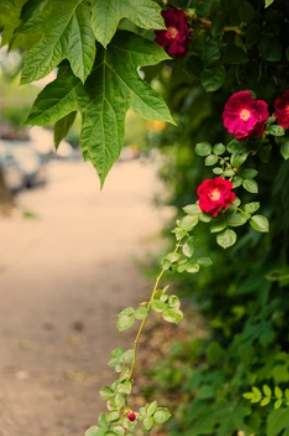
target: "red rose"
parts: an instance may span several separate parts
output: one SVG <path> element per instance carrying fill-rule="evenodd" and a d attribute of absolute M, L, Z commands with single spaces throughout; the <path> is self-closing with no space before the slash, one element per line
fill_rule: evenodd
<path fill-rule="evenodd" d="M 265 129 L 265 123 L 269 117 L 268 107 L 266 102 L 262 100 L 255 100 L 250 91 L 246 90 L 244 91 L 236 92 L 231 96 L 225 105 L 223 116 L 223 121 L 225 128 L 239 140 L 245 139 L 251 137 L 256 137 L 261 136 Z"/>
<path fill-rule="evenodd" d="M 135 421 L 137 417 L 135 413 L 132 411 L 127 415 L 127 416 L 130 421 L 133 422 Z"/>
<path fill-rule="evenodd" d="M 197 190 L 197 193 L 199 197 L 199 206 L 202 212 L 208 213 L 212 215 L 213 217 L 217 217 L 220 210 L 224 210 L 228 208 L 232 203 L 236 197 L 234 192 L 232 192 L 233 186 L 232 182 L 225 179 L 218 177 L 213 178 L 215 179 L 208 179 L 204 180 Z"/>
<path fill-rule="evenodd" d="M 174 8 L 169 8 L 168 10 L 162 11 L 162 15 L 164 19 L 167 30 L 155 30 L 156 35 L 155 42 L 161 46 L 165 47 L 169 55 L 180 58 L 185 56 L 189 48 L 190 39 L 190 35 L 192 32 L 189 27 L 185 13 L 181 10 Z"/>
<path fill-rule="evenodd" d="M 282 127 L 286 129 L 289 128 L 289 90 L 286 90 L 282 95 L 275 100 L 275 115 L 277 123 Z"/>

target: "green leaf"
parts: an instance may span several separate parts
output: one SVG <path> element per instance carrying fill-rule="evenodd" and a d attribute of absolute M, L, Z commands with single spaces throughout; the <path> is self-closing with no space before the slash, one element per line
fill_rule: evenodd
<path fill-rule="evenodd" d="M 154 1 L 148 0 L 138 0 L 136 3 L 135 0 L 127 0 L 123 1 L 115 0 L 93 0 L 92 5 L 92 28 L 96 39 L 105 47 L 111 40 L 117 29 L 119 22 L 122 18 L 127 18 L 139 27 L 149 29 L 159 29 L 164 28 L 164 23 L 161 14 L 161 9 Z"/>
<path fill-rule="evenodd" d="M 69 71 L 49 84 L 41 91 L 33 105 L 33 106 L 24 124 L 29 125 L 37 125 L 44 126 L 62 119 L 74 111 L 84 109 L 88 102 L 84 88 L 80 80 L 75 77 L 70 71 Z"/>
<path fill-rule="evenodd" d="M 251 392 L 246 392 L 248 393 L 244 393 L 243 396 L 245 399 L 252 400 L 254 398 L 254 394 Z"/>
<path fill-rule="evenodd" d="M 260 207 L 260 202 L 253 202 L 246 204 L 244 208 L 246 213 L 252 214 L 257 211 Z"/>
<path fill-rule="evenodd" d="M 168 300 L 168 304 L 170 308 L 174 308 L 179 309 L 180 307 L 180 301 L 178 297 L 174 295 L 171 295 Z"/>
<path fill-rule="evenodd" d="M 147 415 L 150 416 L 151 416 L 156 412 L 157 408 L 157 401 L 156 401 L 152 402 L 152 403 L 148 405 L 147 410 Z"/>
<path fill-rule="evenodd" d="M 143 118 L 170 122 L 174 124 L 168 109 L 162 98 L 145 82 L 138 76 L 137 69 L 139 65 L 154 65 L 167 57 L 162 49 L 153 43 L 129 32 L 118 32 L 117 37 L 112 41 L 107 50 L 99 49 L 94 71 L 88 80 L 88 86 L 92 92 L 90 102 L 83 113 L 83 123 L 80 141 L 85 160 L 93 163 L 99 175 L 102 185 L 112 165 L 118 159 L 124 140 L 124 125 L 126 112 L 129 108 Z"/>
<path fill-rule="evenodd" d="M 275 0 L 265 0 L 265 8 L 269 7 Z"/>
<path fill-rule="evenodd" d="M 103 427 L 107 425 L 107 421 L 106 416 L 104 413 L 100 413 L 98 421 L 99 426 L 102 427 Z"/>
<path fill-rule="evenodd" d="M 236 233 L 232 230 L 230 229 L 228 229 L 218 234 L 217 237 L 217 243 L 222 247 L 225 249 L 235 244 L 237 237 Z"/>
<path fill-rule="evenodd" d="M 119 316 L 126 315 L 130 315 L 135 313 L 135 309 L 132 307 L 128 307 L 124 309 L 117 315 Z"/>
<path fill-rule="evenodd" d="M 242 185 L 243 181 L 243 178 L 241 177 L 236 176 L 235 178 L 234 176 L 233 183 L 233 187 L 236 188 Z"/>
<path fill-rule="evenodd" d="M 213 146 L 213 153 L 217 155 L 221 155 L 225 153 L 226 149 L 226 148 L 222 143 L 218 143 Z"/>
<path fill-rule="evenodd" d="M 226 221 L 229 225 L 234 227 L 235 226 L 241 226 L 245 224 L 247 220 L 247 217 L 241 214 L 232 214 L 232 215 L 228 217 Z"/>
<path fill-rule="evenodd" d="M 265 37 L 260 40 L 260 41 L 258 45 L 259 50 L 264 59 L 271 62 L 279 61 L 281 59 L 282 55 L 282 47 L 278 39 L 274 37 Z"/>
<path fill-rule="evenodd" d="M 284 136 L 285 134 L 285 129 L 282 127 L 278 125 L 271 125 L 268 129 L 268 133 L 274 136 Z"/>
<path fill-rule="evenodd" d="M 246 160 L 249 154 L 247 151 L 243 151 L 239 150 L 233 153 L 231 157 L 230 162 L 232 166 L 237 168 L 241 166 Z"/>
<path fill-rule="evenodd" d="M 243 170 L 242 168 L 240 172 L 242 177 L 248 179 L 252 179 L 256 177 L 258 173 L 258 171 L 254 169 L 248 168 L 244 168 Z"/>
<path fill-rule="evenodd" d="M 121 408 L 125 405 L 125 396 L 122 394 L 117 394 L 115 397 L 115 406 L 120 409 Z"/>
<path fill-rule="evenodd" d="M 153 300 L 152 306 L 152 310 L 154 310 L 156 312 L 162 312 L 166 309 L 167 305 L 163 302 L 158 300 L 154 301 Z"/>
<path fill-rule="evenodd" d="M 100 427 L 94 426 L 93 426 L 88 429 L 86 431 L 84 436 L 97 436 L 97 432 L 99 428 Z"/>
<path fill-rule="evenodd" d="M 289 157 L 289 139 L 284 139 L 284 141 L 282 141 L 280 149 L 281 154 L 286 161 Z"/>
<path fill-rule="evenodd" d="M 251 179 L 245 179 L 243 182 L 243 186 L 248 192 L 253 193 L 258 193 L 258 186 L 256 181 Z"/>
<path fill-rule="evenodd" d="M 220 15 L 217 15 L 213 18 L 211 27 L 210 28 L 211 33 L 214 38 L 218 38 L 224 31 L 225 24 L 226 20 L 224 14 Z"/>
<path fill-rule="evenodd" d="M 272 396 L 272 392 L 271 388 L 267 385 L 263 385 L 263 391 L 265 395 L 265 396 L 270 397 Z"/>
<path fill-rule="evenodd" d="M 219 160 L 217 156 L 214 155 L 210 155 L 205 158 L 205 165 L 207 166 L 211 166 L 215 165 L 218 161 Z"/>
<path fill-rule="evenodd" d="M 260 406 L 264 407 L 265 406 L 269 404 L 271 400 L 271 397 L 266 397 L 264 398 L 263 398 L 260 404 Z"/>
<path fill-rule="evenodd" d="M 276 410 L 280 408 L 282 404 L 282 399 L 277 400 L 274 404 L 274 409 Z"/>
<path fill-rule="evenodd" d="M 197 155 L 202 156 L 202 157 L 207 156 L 211 153 L 212 149 L 212 145 L 207 142 L 202 142 L 197 144 L 196 143 L 195 151 Z"/>
<path fill-rule="evenodd" d="M 104 388 L 100 390 L 100 395 L 102 399 L 107 400 L 114 396 L 115 394 L 114 390 L 108 386 L 105 386 Z"/>
<path fill-rule="evenodd" d="M 256 403 L 261 401 L 262 395 L 261 390 L 256 387 L 252 387 L 252 391 L 254 395 L 254 396 L 251 401 L 252 403 Z"/>
<path fill-rule="evenodd" d="M 77 113 L 75 110 L 58 121 L 56 123 L 54 127 L 54 142 L 56 149 L 57 149 L 60 143 L 67 135 L 70 129 L 73 124 L 76 117 Z"/>
<path fill-rule="evenodd" d="M 189 258 L 192 257 L 194 250 L 194 245 L 192 240 L 187 240 L 183 246 L 182 248 L 183 254 Z"/>
<path fill-rule="evenodd" d="M 183 210 L 186 214 L 193 215 L 198 215 L 200 213 L 200 209 L 198 204 L 190 204 L 192 205 L 188 205 L 183 208 Z"/>
<path fill-rule="evenodd" d="M 147 309 L 144 307 L 140 307 L 135 311 L 135 315 L 134 313 L 135 318 L 142 320 L 143 319 L 147 316 Z"/>
<path fill-rule="evenodd" d="M 210 232 L 213 233 L 217 233 L 223 230 L 227 227 L 227 225 L 226 221 L 219 219 L 215 219 L 210 225 Z"/>
<path fill-rule="evenodd" d="M 25 124 L 45 125 L 58 120 L 76 110 L 81 111 L 83 121 L 80 142 L 85 160 L 93 163 L 99 175 L 102 185 L 112 165 L 119 157 L 124 140 L 124 127 L 126 112 L 130 108 L 139 115 L 146 119 L 156 119 L 174 123 L 168 109 L 160 96 L 145 82 L 141 79 L 137 72 L 138 65 L 153 65 L 168 57 L 159 46 L 134 34 L 127 32 L 118 32 L 117 39 L 112 41 L 107 50 L 99 48 L 94 70 L 86 82 L 85 91 L 80 81 L 70 73 L 69 82 L 62 76 L 45 88 L 38 97 Z"/>
<path fill-rule="evenodd" d="M 260 232 L 269 232 L 269 224 L 267 218 L 261 215 L 254 215 L 250 220 L 250 224 L 252 228 Z"/>
<path fill-rule="evenodd" d="M 283 397 L 283 393 L 281 389 L 277 386 L 274 388 L 274 393 L 276 397 L 276 398 L 281 399 Z"/>
<path fill-rule="evenodd" d="M 207 92 L 212 92 L 216 91 L 222 87 L 225 81 L 226 75 L 226 71 L 224 67 L 222 66 L 219 66 L 215 67 L 205 68 L 201 76 L 201 82 L 204 88 Z"/>
<path fill-rule="evenodd" d="M 125 395 L 129 395 L 131 393 L 132 383 L 129 381 L 127 380 L 118 385 L 118 393 L 124 394 Z"/>
<path fill-rule="evenodd" d="M 218 167 L 212 169 L 213 173 L 217 175 L 221 175 L 223 173 L 223 169 Z"/>
<path fill-rule="evenodd" d="M 199 220 L 203 222 L 207 223 L 211 222 L 213 218 L 212 215 L 204 213 L 200 213 L 199 216 Z"/>
<path fill-rule="evenodd" d="M 289 427 L 289 408 L 282 408 L 284 409 L 275 410 L 270 413 L 267 422 L 267 435 L 270 436 L 276 436 L 285 428 Z"/>
<path fill-rule="evenodd" d="M 135 319 L 133 316 L 130 316 L 125 314 L 123 315 L 118 315 L 118 318 L 116 322 L 116 325 L 119 331 L 123 331 L 128 329 L 134 325 Z"/>
<path fill-rule="evenodd" d="M 198 259 L 198 264 L 204 267 L 208 267 L 212 265 L 213 263 L 211 258 L 207 257 L 203 257 Z"/>
<path fill-rule="evenodd" d="M 117 436 L 119 435 L 115 432 L 110 430 L 106 432 L 105 432 L 103 436 Z"/>
<path fill-rule="evenodd" d="M 183 318 L 183 314 L 179 309 L 173 308 L 167 308 L 162 314 L 163 319 L 168 322 L 178 324 Z"/>
<path fill-rule="evenodd" d="M 199 264 L 197 263 L 190 262 L 186 264 L 185 265 L 185 270 L 190 273 L 193 274 L 198 272 L 200 268 Z"/>
<path fill-rule="evenodd" d="M 162 424 L 166 422 L 171 416 L 171 415 L 167 408 L 158 408 L 158 409 L 155 413 L 153 417 L 155 423 L 160 424 Z"/>
<path fill-rule="evenodd" d="M 154 424 L 153 418 L 151 417 L 146 417 L 143 422 L 142 426 L 144 430 L 148 432 L 149 431 L 151 430 Z"/>
<path fill-rule="evenodd" d="M 25 58 L 24 68 L 22 72 L 21 83 L 26 84 L 45 77 L 65 59 L 69 61 L 73 73 L 84 82 L 91 71 L 94 61 L 96 51 L 94 36 L 90 26 L 90 7 L 80 0 L 50 0 L 44 8 L 27 22 L 22 32 L 33 33 L 41 33 L 42 37 L 28 52 Z"/>
<path fill-rule="evenodd" d="M 182 230 L 188 231 L 192 230 L 198 223 L 199 219 L 197 215 L 186 215 L 181 221 L 180 226 Z"/>
<path fill-rule="evenodd" d="M 113 422 L 118 420 L 119 418 L 119 412 L 115 410 L 114 411 L 110 411 L 107 417 L 107 419 L 109 422 Z"/>

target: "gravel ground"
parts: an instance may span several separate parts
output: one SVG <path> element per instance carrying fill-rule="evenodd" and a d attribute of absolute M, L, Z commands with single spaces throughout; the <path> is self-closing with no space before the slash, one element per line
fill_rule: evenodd
<path fill-rule="evenodd" d="M 47 169 L 49 183 L 44 187 L 21 193 L 18 197 L 19 208 L 34 213 L 34 217 L 25 219 L 17 213 L 10 219 L 1 219 L 0 224 L 0 386 L 0 436 L 15 434 L 26 436 L 82 436 L 87 427 L 96 423 L 97 416 L 103 404 L 98 395 L 99 388 L 113 377 L 106 365 L 111 349 L 131 343 L 133 333 L 119 334 L 114 326 L 116 314 L 124 307 L 135 304 L 145 297 L 148 284 L 135 266 L 135 259 L 156 250 L 160 245 L 159 234 L 164 218 L 171 212 L 154 208 L 151 201 L 154 194 L 159 188 L 153 165 L 143 165 L 138 161 L 120 163 L 113 169 L 101 194 L 95 173 L 88 163 L 53 161 Z"/>

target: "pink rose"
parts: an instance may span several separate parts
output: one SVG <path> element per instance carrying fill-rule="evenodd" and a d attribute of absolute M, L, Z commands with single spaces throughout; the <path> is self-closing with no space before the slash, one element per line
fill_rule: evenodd
<path fill-rule="evenodd" d="M 289 126 L 289 90 L 286 90 L 282 95 L 275 100 L 275 115 L 277 123 L 282 127 L 288 130 Z"/>
<path fill-rule="evenodd" d="M 256 137 L 261 136 L 265 129 L 265 123 L 269 117 L 268 106 L 266 102 L 262 100 L 255 100 L 249 90 L 235 92 L 229 99 L 225 105 L 223 113 L 223 122 L 226 129 L 235 136 L 239 141 L 250 137 Z"/>
<path fill-rule="evenodd" d="M 223 179 L 219 177 L 215 177 L 214 179 L 205 179 L 202 183 L 197 189 L 197 193 L 199 197 L 199 206 L 202 212 L 211 214 L 213 217 L 217 217 L 220 210 L 224 210 L 228 208 L 236 198 L 235 194 L 232 190 L 234 185 L 229 180 Z"/>
<path fill-rule="evenodd" d="M 162 11 L 162 15 L 164 19 L 167 30 L 156 30 L 155 33 L 156 35 L 155 42 L 161 46 L 165 47 L 167 52 L 171 56 L 180 58 L 185 56 L 189 48 L 190 40 L 190 35 L 192 32 L 189 27 L 185 13 L 181 10 L 174 8 L 169 8 L 168 10 Z"/>

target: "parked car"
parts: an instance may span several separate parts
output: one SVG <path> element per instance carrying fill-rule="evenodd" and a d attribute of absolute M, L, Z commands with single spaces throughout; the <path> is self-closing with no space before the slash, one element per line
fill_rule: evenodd
<path fill-rule="evenodd" d="M 0 144 L 0 167 L 3 173 L 4 180 L 7 187 L 11 192 L 16 192 L 23 187 L 23 179 L 22 172 L 19 167 L 13 156 L 6 154 L 6 147 Z"/>
<path fill-rule="evenodd" d="M 7 155 L 12 157 L 17 163 L 22 173 L 23 185 L 26 187 L 31 187 L 36 185 L 46 183 L 46 177 L 45 170 L 40 158 L 31 141 L 2 140 L 0 140 L 0 144 L 2 144 L 6 149 Z"/>

